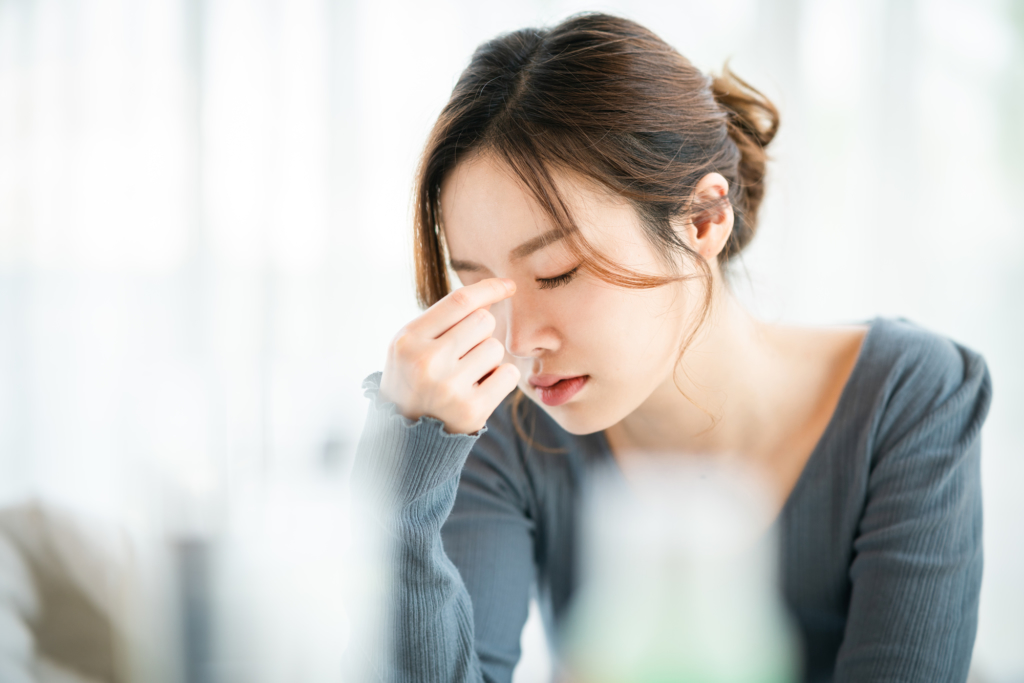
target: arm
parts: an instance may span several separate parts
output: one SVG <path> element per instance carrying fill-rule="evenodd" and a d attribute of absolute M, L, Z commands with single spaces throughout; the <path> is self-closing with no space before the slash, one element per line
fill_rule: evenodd
<path fill-rule="evenodd" d="M 459 571 L 472 600 L 476 648 L 485 680 L 509 682 L 520 656 L 521 634 L 527 618 L 530 590 L 536 576 L 535 555 L 536 513 L 512 424 L 506 420 L 508 405 L 506 401 L 488 422 L 488 430 L 475 444 L 463 469 L 453 509 L 442 529 L 445 550 Z"/>
<path fill-rule="evenodd" d="M 980 431 L 991 399 L 991 382 L 982 357 L 944 341 L 931 344 L 916 364 L 892 390 L 878 428 L 878 441 L 868 483 L 867 498 L 856 538 L 850 572 L 852 590 L 845 634 L 837 659 L 835 682 L 919 681 L 923 683 L 965 682 L 974 642 L 982 571 L 980 459 Z"/>
<path fill-rule="evenodd" d="M 528 523 L 492 473 L 489 483 L 481 480 L 487 458 L 498 456 L 506 444 L 486 436 L 487 426 L 474 435 L 448 433 L 439 420 L 425 416 L 413 421 L 403 417 L 378 396 L 379 372 L 363 383 L 372 402 L 356 458 L 352 484 L 373 499 L 377 528 L 385 537 L 382 561 L 390 576 L 386 580 L 383 629 L 388 646 L 371 665 L 380 680 L 437 683 L 508 681 L 518 656 L 519 635 L 525 618 L 532 572 L 532 543 Z M 453 507 L 457 507 L 442 541 L 441 530 Z M 460 484 L 460 472 L 470 456 L 465 483 Z M 445 550 L 450 549 L 459 563 L 457 568 Z M 477 447 L 487 455 L 475 457 Z M 474 626 L 478 616 L 482 629 Z"/>

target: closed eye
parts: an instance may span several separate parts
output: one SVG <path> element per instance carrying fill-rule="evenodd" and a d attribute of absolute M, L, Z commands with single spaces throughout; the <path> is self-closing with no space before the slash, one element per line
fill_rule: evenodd
<path fill-rule="evenodd" d="M 539 283 L 540 289 L 552 289 L 557 287 L 566 285 L 576 277 L 580 266 L 578 266 L 567 272 L 552 278 L 537 278 L 537 282 Z"/>

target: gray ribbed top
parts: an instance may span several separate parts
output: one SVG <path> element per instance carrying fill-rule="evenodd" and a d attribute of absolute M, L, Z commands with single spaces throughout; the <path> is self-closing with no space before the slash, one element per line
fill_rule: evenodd
<path fill-rule="evenodd" d="M 902 320 L 874 319 L 834 414 L 778 518 L 784 596 L 803 637 L 804 680 L 867 683 L 878 681 L 965 682 L 975 637 L 982 570 L 980 460 L 980 431 L 991 400 L 991 380 L 981 355 Z M 505 399 L 478 435 L 450 435 L 433 417 L 411 422 L 377 396 L 380 372 L 363 383 L 371 403 L 353 474 L 355 484 L 371 492 L 387 512 L 378 520 L 393 541 L 386 559 L 391 571 L 385 626 L 391 647 L 373 666 L 382 680 L 427 683 L 474 681 L 509 682 L 520 653 L 520 636 L 533 586 L 550 632 L 560 627 L 577 582 L 578 504 L 588 472 L 615 463 L 603 434 L 571 436 L 532 403 L 525 412 L 536 443 L 565 450 L 560 453 L 538 452 L 519 438 L 511 422 L 510 399 Z"/>

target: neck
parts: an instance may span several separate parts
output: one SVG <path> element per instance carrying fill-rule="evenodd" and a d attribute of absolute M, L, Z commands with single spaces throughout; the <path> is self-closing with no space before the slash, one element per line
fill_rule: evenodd
<path fill-rule="evenodd" d="M 715 305 L 709 317 L 686 351 L 673 376 L 671 372 L 638 409 L 605 432 L 616 451 L 668 451 L 711 455 L 754 452 L 773 432 L 766 406 L 771 406 L 773 387 L 780 386 L 778 353 L 771 343 L 764 324 L 755 320 L 729 292 L 722 290 L 717 292 Z"/>

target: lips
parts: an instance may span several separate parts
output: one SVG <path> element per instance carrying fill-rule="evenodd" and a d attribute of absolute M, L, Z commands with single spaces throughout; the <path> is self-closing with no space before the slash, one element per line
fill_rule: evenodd
<path fill-rule="evenodd" d="M 550 406 L 560 405 L 568 401 L 582 389 L 589 379 L 589 375 L 573 376 L 539 375 L 529 377 L 529 382 L 534 388 L 543 403 Z"/>

